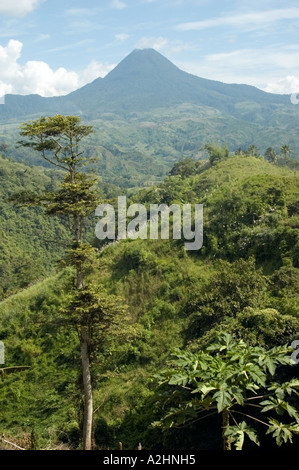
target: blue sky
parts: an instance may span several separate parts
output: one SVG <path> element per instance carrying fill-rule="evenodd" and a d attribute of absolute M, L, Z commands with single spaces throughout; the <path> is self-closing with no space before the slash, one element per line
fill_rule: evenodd
<path fill-rule="evenodd" d="M 199 76 L 229 83 L 247 83 L 275 93 L 294 93 L 299 91 L 299 6 L 297 1 L 253 0 L 237 1 L 233 0 L 73 0 L 0 0 L 0 96 L 6 93 L 38 93 L 44 96 L 65 94 L 107 73 L 133 50 L 137 48 L 154 48 L 182 69 Z"/>

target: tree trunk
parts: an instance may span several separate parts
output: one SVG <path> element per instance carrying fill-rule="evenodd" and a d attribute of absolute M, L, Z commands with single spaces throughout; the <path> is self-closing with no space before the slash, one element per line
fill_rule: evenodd
<path fill-rule="evenodd" d="M 89 333 L 89 329 L 88 325 L 84 325 L 83 319 L 82 317 L 82 321 L 80 335 L 81 362 L 82 366 L 82 374 L 83 384 L 84 400 L 83 423 L 82 442 L 83 450 L 91 450 L 92 446 L 93 413 L 93 400 L 91 376 L 90 369 L 89 346 L 90 340 Z M 81 270 L 77 268 L 77 289 L 82 289 L 84 284 L 83 283 L 83 274 Z"/>
<path fill-rule="evenodd" d="M 83 450 L 91 450 L 92 446 L 92 438 L 93 416 L 93 404 L 92 387 L 90 369 L 90 364 L 88 347 L 89 343 L 89 335 L 88 326 L 82 325 L 81 328 L 81 351 L 82 373 L 83 378 L 84 398 L 84 408 L 83 431 Z"/>
<path fill-rule="evenodd" d="M 222 426 L 223 430 L 222 434 L 223 440 L 223 450 L 231 450 L 231 442 L 229 437 L 224 435 L 225 432 L 229 425 L 229 411 L 227 410 L 223 410 L 222 413 Z"/>
<path fill-rule="evenodd" d="M 84 320 L 82 317 L 82 321 L 80 335 L 81 362 L 82 366 L 82 374 L 83 384 L 84 400 L 83 423 L 82 442 L 83 450 L 91 450 L 92 448 L 93 411 L 93 400 L 91 376 L 90 369 L 89 346 L 90 341 L 89 334 L 89 326 L 84 324 Z M 74 216 L 74 224 L 75 238 L 77 243 L 81 243 L 81 221 L 79 216 Z M 82 289 L 84 286 L 84 282 L 82 266 L 76 268 L 76 286 L 78 290 Z"/>

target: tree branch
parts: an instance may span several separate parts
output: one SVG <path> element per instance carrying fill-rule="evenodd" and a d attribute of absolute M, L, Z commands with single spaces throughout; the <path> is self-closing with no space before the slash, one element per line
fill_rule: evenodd
<path fill-rule="evenodd" d="M 68 167 L 66 167 L 62 165 L 57 163 L 50 159 L 45 156 L 44 151 L 42 157 L 51 164 L 57 167 L 61 168 L 66 171 L 68 171 Z"/>
<path fill-rule="evenodd" d="M 245 416 L 251 419 L 261 423 L 262 424 L 263 424 L 268 427 L 270 427 L 270 425 L 269 424 L 262 421 L 252 416 L 245 413 L 243 413 L 239 411 L 234 410 L 234 413 L 240 414 Z"/>

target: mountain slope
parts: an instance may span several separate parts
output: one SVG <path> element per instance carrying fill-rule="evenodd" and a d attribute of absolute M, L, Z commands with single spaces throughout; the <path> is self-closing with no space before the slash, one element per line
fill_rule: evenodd
<path fill-rule="evenodd" d="M 242 104 L 252 102 L 260 110 L 262 106 L 266 107 L 268 112 L 284 105 L 291 109 L 292 107 L 288 96 L 269 94 L 248 85 L 227 84 L 198 77 L 182 71 L 159 53 L 151 49 L 133 51 L 114 69 L 103 79 L 99 78 L 78 90 L 63 97 L 43 98 L 33 95 L 23 97 L 10 95 L 6 96 L 6 105 L 0 108 L 0 120 L 27 114 L 60 112 L 65 114 L 77 111 L 87 116 L 95 118 L 100 116 L 104 112 L 131 112 L 172 106 L 184 103 L 189 103 L 212 107 L 239 117 Z"/>
<path fill-rule="evenodd" d="M 104 78 L 99 89 L 100 93 L 96 98 L 105 106 L 109 102 L 112 109 L 122 96 L 123 107 L 134 110 L 139 109 L 171 106 L 184 103 L 190 103 L 214 107 L 225 110 L 234 102 L 245 100 L 251 100 L 257 102 L 281 104 L 287 104 L 286 97 L 267 94 L 253 87 L 244 85 L 231 85 L 194 76 L 181 70 L 160 54 L 152 49 L 135 50 Z"/>

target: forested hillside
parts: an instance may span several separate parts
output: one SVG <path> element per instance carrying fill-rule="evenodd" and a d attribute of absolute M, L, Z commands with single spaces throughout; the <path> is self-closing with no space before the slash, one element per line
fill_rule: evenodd
<path fill-rule="evenodd" d="M 166 367 L 174 349 L 179 348 L 191 354 L 202 350 L 216 341 L 221 332 L 230 333 L 238 340 L 243 339 L 250 347 L 259 346 L 267 351 L 286 345 L 299 338 L 299 204 L 299 172 L 287 167 L 269 163 L 262 158 L 248 155 L 222 155 L 220 159 L 198 162 L 188 158 L 175 165 L 170 174 L 160 185 L 133 192 L 129 202 L 144 203 L 147 207 L 153 203 L 204 204 L 204 244 L 199 251 L 186 251 L 182 240 L 123 240 L 97 252 L 96 262 L 88 275 L 88 281 L 99 293 L 100 297 L 117 304 L 123 313 L 107 324 L 106 319 L 95 335 L 102 340 L 92 346 L 92 372 L 94 392 L 94 439 L 96 448 L 117 449 L 121 441 L 124 449 L 135 449 L 140 441 L 144 449 L 209 449 L 218 450 L 222 448 L 220 415 L 215 412 L 210 422 L 203 421 L 167 428 L 153 424 L 161 420 L 171 406 L 179 406 L 175 398 L 159 388 L 157 375 Z M 79 448 L 82 419 L 82 392 L 80 386 L 79 343 L 76 325 L 66 314 L 71 303 L 74 272 L 72 268 L 62 269 L 40 282 L 0 302 L 0 338 L 6 346 L 6 367 L 29 366 L 26 370 L 3 375 L 0 382 L 1 406 L 0 430 L 7 438 L 20 445 L 43 449 L 52 448 Z M 21 249 L 24 264 L 29 270 L 32 256 L 42 275 L 49 268 L 46 262 L 60 256 L 62 249 L 46 252 L 43 236 L 65 239 L 64 226 L 32 209 L 14 209 L 5 201 L 3 217 L 3 249 L 5 254 L 5 235 L 11 222 L 15 239 L 10 239 L 4 266 L 3 290 L 24 287 L 31 282 L 25 274 L 14 281 Z M 3 188 L 3 198 L 21 187 L 43 190 L 53 183 L 50 173 L 1 159 L 1 171 L 7 171 L 7 188 Z M 274 379 L 298 378 L 298 366 L 286 365 L 279 367 Z M 261 431 L 260 448 L 276 449 L 275 440 Z M 283 444 L 282 448 L 299 449 L 298 436 L 294 435 L 292 443 Z M 244 450 L 256 446 L 250 439 L 245 439 Z M 298 410 L 298 397 L 292 395 L 292 406 Z"/>
<path fill-rule="evenodd" d="M 1 205 L 0 214 L 0 229 L 1 233 L 0 248 L 1 257 L 0 266 L 0 299 L 21 288 L 25 288 L 32 282 L 43 278 L 49 274 L 54 267 L 54 263 L 62 257 L 64 252 L 63 244 L 68 240 L 66 227 L 57 219 L 44 217 L 43 211 L 37 208 L 31 209 L 24 207 L 20 208 L 14 207 L 10 200 L 13 195 L 20 191 L 35 191 L 39 192 L 56 187 L 57 183 L 58 173 L 54 171 L 48 171 L 41 167 L 34 167 L 16 162 L 11 159 L 0 157 L 0 175 L 1 179 L 0 194 Z"/>

